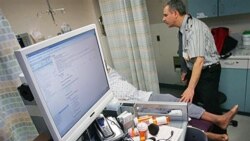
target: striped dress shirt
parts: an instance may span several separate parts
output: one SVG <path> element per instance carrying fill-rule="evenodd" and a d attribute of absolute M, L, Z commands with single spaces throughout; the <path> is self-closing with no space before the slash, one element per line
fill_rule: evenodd
<path fill-rule="evenodd" d="M 192 70 L 194 63 L 195 62 L 191 59 L 200 56 L 204 57 L 204 61 L 203 68 L 204 68 L 209 65 L 219 62 L 219 55 L 212 35 L 210 30 L 206 24 L 199 20 L 188 15 L 185 15 L 182 25 L 180 28 L 180 32 L 182 33 L 182 45 L 183 49 L 182 53 L 185 60 L 189 69 Z"/>

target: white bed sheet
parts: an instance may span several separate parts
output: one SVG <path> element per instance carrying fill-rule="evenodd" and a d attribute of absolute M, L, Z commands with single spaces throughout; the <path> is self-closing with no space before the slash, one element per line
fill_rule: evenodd
<path fill-rule="evenodd" d="M 120 74 L 113 69 L 109 67 L 108 68 L 108 78 L 110 85 L 110 87 L 112 91 L 114 94 L 115 98 L 119 99 L 117 100 L 136 101 L 148 101 L 150 96 L 152 93 L 153 92 L 148 92 L 139 90 L 131 84 L 124 79 Z"/>

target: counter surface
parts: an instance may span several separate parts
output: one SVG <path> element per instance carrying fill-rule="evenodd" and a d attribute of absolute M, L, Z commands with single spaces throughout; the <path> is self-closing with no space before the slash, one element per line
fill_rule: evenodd
<path fill-rule="evenodd" d="M 246 46 L 240 45 L 241 46 L 237 46 L 233 51 L 232 49 L 232 55 L 228 58 L 235 59 L 250 59 L 250 46 Z"/>

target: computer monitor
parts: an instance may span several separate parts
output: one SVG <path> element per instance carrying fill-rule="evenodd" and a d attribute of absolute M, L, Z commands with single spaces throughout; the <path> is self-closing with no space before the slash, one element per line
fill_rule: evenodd
<path fill-rule="evenodd" d="M 52 136 L 55 141 L 59 140 L 62 141 L 73 141 L 78 139 L 81 135 L 103 110 L 108 103 L 113 97 L 113 95 L 110 90 L 101 47 L 95 25 L 88 25 L 88 26 L 69 32 L 16 51 L 15 54 L 26 79 L 34 96 Z"/>

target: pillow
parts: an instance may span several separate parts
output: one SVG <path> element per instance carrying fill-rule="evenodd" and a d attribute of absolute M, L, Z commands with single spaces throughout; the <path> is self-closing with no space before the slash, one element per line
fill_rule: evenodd
<path fill-rule="evenodd" d="M 139 101 L 148 101 L 149 98 L 152 93 L 153 92 L 148 92 L 139 90 L 131 84 L 125 80 L 123 80 L 123 77 L 117 72 L 113 69 L 112 68 L 108 68 L 108 78 L 111 90 L 116 98 L 119 100 Z"/>

